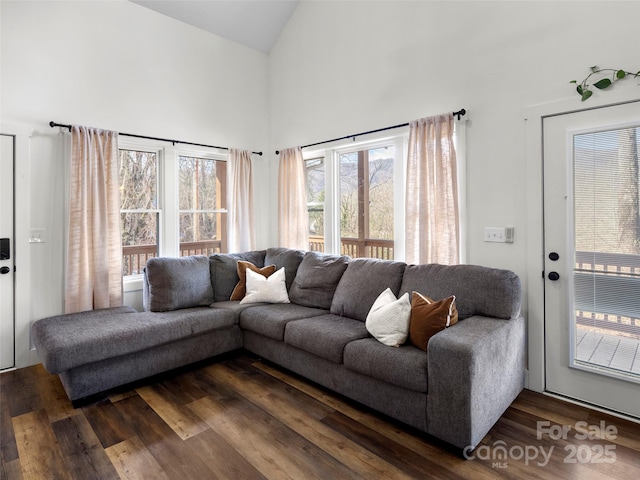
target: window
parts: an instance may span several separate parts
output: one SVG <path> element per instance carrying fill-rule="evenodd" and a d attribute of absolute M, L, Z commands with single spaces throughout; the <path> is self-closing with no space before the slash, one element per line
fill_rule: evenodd
<path fill-rule="evenodd" d="M 226 154 L 185 150 L 144 143 L 132 143 L 120 139 L 120 162 L 121 228 L 123 252 L 123 276 L 132 276 L 141 274 L 148 259 L 157 256 L 183 256 L 199 254 L 206 255 L 227 251 L 227 214 L 226 191 L 227 171 Z"/>
<path fill-rule="evenodd" d="M 384 259 L 393 259 L 394 235 L 394 184 L 393 179 L 394 145 L 380 147 L 339 154 L 340 196 L 340 232 L 342 253 L 355 257 L 368 257 Z"/>
<path fill-rule="evenodd" d="M 326 190 L 325 185 L 325 172 L 324 157 L 305 160 L 306 168 L 306 172 L 308 220 L 309 232 L 309 250 L 321 252 L 325 252 L 325 241 L 324 226 L 325 214 L 324 210 Z"/>
<path fill-rule="evenodd" d="M 154 152 L 133 150 L 119 150 L 120 164 L 119 169 L 121 216 L 121 229 L 123 252 L 123 275 L 133 275 L 141 273 L 147 259 L 158 255 L 158 232 L 159 224 L 158 193 L 158 154 Z"/>
<path fill-rule="evenodd" d="M 179 224 L 180 256 L 199 254 L 209 255 L 217 252 L 226 251 L 227 233 L 226 187 L 226 162 L 208 158 L 180 156 L 178 164 L 179 172 Z"/>
<path fill-rule="evenodd" d="M 401 244 L 404 240 L 401 224 L 403 217 L 403 181 L 402 143 L 405 136 L 365 144 L 347 149 L 342 148 L 310 153 L 306 160 L 306 167 L 309 222 L 309 249 L 314 251 L 345 254 L 354 257 L 367 257 L 385 259 L 396 259 L 396 243 Z"/>

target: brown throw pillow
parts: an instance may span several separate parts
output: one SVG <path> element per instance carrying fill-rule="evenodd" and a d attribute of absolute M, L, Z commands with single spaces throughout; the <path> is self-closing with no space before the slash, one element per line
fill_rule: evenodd
<path fill-rule="evenodd" d="M 412 298 L 412 302 L 410 322 L 410 330 L 409 337 L 412 344 L 426 352 L 429 339 L 437 333 L 458 322 L 458 313 L 455 304 L 455 295 L 441 300 L 435 301 L 414 291 Z"/>
<path fill-rule="evenodd" d="M 253 263 L 239 260 L 237 263 L 237 270 L 239 278 L 239 281 L 236 285 L 231 295 L 230 300 L 234 301 L 244 299 L 246 292 L 246 270 L 249 269 L 262 275 L 267 278 L 276 271 L 276 265 L 271 265 L 260 268 L 254 265 Z"/>

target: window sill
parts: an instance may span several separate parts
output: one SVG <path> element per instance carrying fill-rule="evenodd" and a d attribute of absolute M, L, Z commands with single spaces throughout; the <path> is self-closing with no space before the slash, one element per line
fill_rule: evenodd
<path fill-rule="evenodd" d="M 133 275 L 129 276 L 123 277 L 123 292 L 125 293 L 137 291 L 143 291 L 143 275 Z"/>

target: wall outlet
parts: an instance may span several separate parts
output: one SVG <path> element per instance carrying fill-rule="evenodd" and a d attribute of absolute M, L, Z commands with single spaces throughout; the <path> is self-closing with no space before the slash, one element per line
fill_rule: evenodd
<path fill-rule="evenodd" d="M 514 235 L 514 227 L 484 227 L 484 241 L 487 242 L 509 243 L 513 243 Z"/>

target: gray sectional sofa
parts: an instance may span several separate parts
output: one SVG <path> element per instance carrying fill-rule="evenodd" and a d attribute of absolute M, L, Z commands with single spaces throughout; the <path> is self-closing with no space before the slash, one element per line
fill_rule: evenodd
<path fill-rule="evenodd" d="M 33 339 L 46 369 L 59 375 L 71 401 L 77 402 L 114 387 L 230 351 L 242 348 L 459 448 L 475 447 L 523 388 L 525 361 L 525 321 L 520 313 L 521 290 L 519 277 L 509 271 L 470 265 L 407 265 L 401 262 L 350 258 L 279 248 L 235 254 L 151 259 L 147 265 L 144 284 L 144 313 L 124 307 L 53 317 L 33 323 Z M 377 296 L 388 287 L 397 296 L 416 291 L 437 300 L 454 294 L 460 321 L 430 338 L 426 352 L 407 343 L 396 348 L 384 345 L 370 335 L 364 322 Z M 247 304 L 229 300 L 238 280 L 237 261 L 247 261 L 259 267 L 274 265 L 285 270 L 285 280 L 290 303 Z"/>

